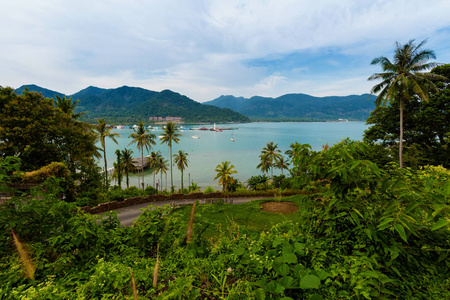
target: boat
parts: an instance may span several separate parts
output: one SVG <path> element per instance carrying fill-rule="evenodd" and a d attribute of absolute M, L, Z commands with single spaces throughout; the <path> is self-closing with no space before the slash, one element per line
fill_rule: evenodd
<path fill-rule="evenodd" d="M 197 139 L 199 139 L 199 137 L 195 135 L 193 135 L 192 138 Z"/>

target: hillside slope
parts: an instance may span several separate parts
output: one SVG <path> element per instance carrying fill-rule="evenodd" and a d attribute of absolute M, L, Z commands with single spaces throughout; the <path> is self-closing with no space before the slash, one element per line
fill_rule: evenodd
<path fill-rule="evenodd" d="M 367 94 L 359 95 L 353 95 L 342 97 L 335 96 L 325 97 L 316 97 L 304 94 L 288 94 L 275 98 L 261 97 L 257 96 L 247 99 L 248 98 L 229 96 L 223 96 L 203 104 L 214 105 L 221 108 L 230 108 L 253 119 L 298 119 L 321 120 L 335 120 L 339 119 L 360 120 L 366 120 L 370 113 L 375 108 L 374 101 L 375 97 Z"/>
<path fill-rule="evenodd" d="M 65 95 L 75 100 L 80 99 L 76 112 L 84 111 L 88 111 L 82 118 L 83 121 L 94 122 L 100 118 L 104 118 L 109 123 L 135 123 L 141 120 L 148 123 L 149 117 L 182 117 L 184 122 L 250 122 L 247 117 L 228 108 L 219 108 L 215 106 L 201 104 L 187 97 L 169 90 L 165 90 L 161 92 L 150 91 L 142 88 L 125 86 L 113 89 L 103 89 L 91 86 L 72 95 Z M 42 92 L 44 97 L 53 98 L 57 95 L 64 96 L 64 94 L 42 88 L 35 85 L 27 85 L 26 87 L 31 91 Z M 25 89 L 25 85 L 16 90 L 19 94 Z"/>

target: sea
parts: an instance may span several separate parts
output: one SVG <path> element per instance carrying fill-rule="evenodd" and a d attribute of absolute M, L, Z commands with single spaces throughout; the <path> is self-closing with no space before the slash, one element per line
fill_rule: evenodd
<path fill-rule="evenodd" d="M 184 172 L 184 188 L 193 182 L 203 189 L 209 186 L 220 191 L 218 180 L 214 180 L 216 166 L 225 161 L 230 161 L 238 173 L 233 175 L 243 183 L 252 176 L 264 174 L 257 167 L 261 151 L 269 142 L 273 142 L 284 153 L 292 143 L 309 144 L 313 150 L 321 150 L 322 146 L 327 144 L 331 146 L 347 137 L 353 140 L 362 140 L 364 132 L 368 127 L 364 122 L 343 122 L 265 122 L 222 124 L 215 124 L 216 128 L 234 128 L 234 130 L 225 130 L 221 132 L 196 130 L 180 130 L 181 135 L 179 143 L 173 143 L 172 150 L 173 155 L 181 149 L 188 154 L 188 166 Z M 115 153 L 116 149 L 132 149 L 134 157 L 140 157 L 140 152 L 129 136 L 133 132 L 133 129 L 112 129 L 119 134 L 116 145 L 111 139 L 106 139 L 106 152 L 108 168 L 112 167 L 116 158 Z M 162 129 L 150 130 L 156 137 L 156 144 L 147 152 L 144 148 L 144 156 L 148 156 L 151 151 L 159 151 L 168 161 L 169 157 L 169 149 L 166 143 L 162 145 L 158 137 L 162 135 Z M 181 188 L 181 173 L 174 164 L 173 169 L 173 178 L 176 189 Z M 144 175 L 144 186 L 153 186 L 153 177 L 152 170 L 145 170 Z M 202 127 L 213 128 L 214 124 L 205 125 L 187 124 L 182 124 L 183 128 L 195 128 Z M 170 190 L 170 171 L 168 171 L 167 178 L 163 175 L 162 186 Z M 130 177 L 130 185 L 141 186 L 139 176 L 134 175 Z M 161 187 L 160 175 L 156 174 L 155 182 Z M 99 166 L 104 167 L 103 158 L 98 161 Z M 281 171 L 273 171 L 277 176 Z M 111 184 L 116 184 L 113 179 Z M 125 183 L 121 183 L 124 188 Z"/>

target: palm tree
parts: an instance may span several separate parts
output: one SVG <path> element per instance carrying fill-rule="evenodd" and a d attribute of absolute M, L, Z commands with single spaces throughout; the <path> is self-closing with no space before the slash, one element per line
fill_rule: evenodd
<path fill-rule="evenodd" d="M 167 174 L 168 167 L 167 164 L 167 160 L 160 156 L 158 159 L 156 166 L 156 173 L 160 173 L 161 179 L 161 192 L 162 190 L 162 173 Z M 167 180 L 167 177 L 166 178 Z"/>
<path fill-rule="evenodd" d="M 275 167 L 281 170 L 282 175 L 284 169 L 288 170 L 289 165 L 288 161 L 285 160 L 283 156 L 279 156 L 281 157 L 275 162 Z"/>
<path fill-rule="evenodd" d="M 107 173 L 108 171 L 107 166 L 106 151 L 106 147 L 105 142 L 106 138 L 110 138 L 112 140 L 117 144 L 118 144 L 116 137 L 120 137 L 119 133 L 113 132 L 112 131 L 112 127 L 108 126 L 103 118 L 101 118 L 98 122 L 98 124 L 94 126 L 93 125 L 93 129 L 97 135 L 97 137 L 100 142 L 103 153 L 104 158 L 105 170 L 104 168 L 105 178 L 105 187 L 108 188 L 108 182 Z"/>
<path fill-rule="evenodd" d="M 131 172 L 135 172 L 135 168 L 133 158 L 132 156 L 133 152 L 131 149 L 126 149 L 122 150 L 122 170 L 125 174 L 126 178 L 127 189 L 129 186 L 129 173 Z"/>
<path fill-rule="evenodd" d="M 431 80 L 440 77 L 434 74 L 423 72 L 436 66 L 438 64 L 426 62 L 430 59 L 437 58 L 432 50 L 421 49 L 426 42 L 426 39 L 417 45 L 411 40 L 403 45 L 397 42 L 393 62 L 383 56 L 373 59 L 371 65 L 379 65 L 383 68 L 383 73 L 376 73 L 369 77 L 368 80 L 376 80 L 380 79 L 383 81 L 371 88 L 371 94 L 379 93 L 375 101 L 376 106 L 386 105 L 386 102 L 391 102 L 395 99 L 399 101 L 400 115 L 399 160 L 400 169 L 403 167 L 403 118 L 404 102 L 409 101 L 412 94 L 425 101 L 428 101 L 428 93 L 430 89 L 438 91 L 436 87 Z"/>
<path fill-rule="evenodd" d="M 257 165 L 257 169 L 259 169 L 264 173 L 268 173 L 270 169 L 271 165 L 270 164 L 270 160 L 269 162 L 268 156 L 264 155 L 265 154 L 261 154 L 259 155 L 260 159 L 260 163 Z"/>
<path fill-rule="evenodd" d="M 68 115 L 73 119 L 77 119 L 87 112 L 74 113 L 79 102 L 79 100 L 72 102 L 72 97 L 68 98 L 66 98 L 66 96 L 61 97 L 57 95 L 55 95 L 56 99 L 54 99 L 54 106 L 57 108 L 61 109 L 64 113 Z"/>
<path fill-rule="evenodd" d="M 157 152 L 152 151 L 148 160 L 149 163 L 149 167 L 155 169 L 157 165 L 159 157 L 161 156 L 161 153 L 159 151 Z M 155 178 L 156 174 L 155 170 L 153 170 L 153 187 L 155 187 Z"/>
<path fill-rule="evenodd" d="M 171 182 L 171 188 L 173 191 L 173 182 L 172 161 L 172 141 L 176 143 L 178 143 L 180 139 L 178 137 L 182 135 L 178 132 L 177 126 L 174 123 L 168 122 L 165 127 L 164 129 L 164 133 L 162 134 L 161 143 L 161 144 L 166 143 L 167 143 L 169 147 L 170 157 L 170 162 Z"/>
<path fill-rule="evenodd" d="M 226 161 L 221 163 L 221 164 L 216 166 L 215 172 L 217 172 L 217 174 L 214 179 L 214 180 L 219 179 L 218 185 L 222 184 L 223 189 L 224 193 L 228 191 L 228 185 L 231 184 L 235 183 L 234 179 L 231 175 L 239 172 L 233 169 L 235 168 L 233 164 L 232 166 L 229 161 Z"/>
<path fill-rule="evenodd" d="M 266 166 L 270 167 L 271 173 L 271 179 L 273 179 L 273 169 L 276 162 L 282 157 L 281 152 L 282 151 L 278 149 L 277 150 L 278 146 L 273 144 L 273 142 L 269 142 L 263 149 L 260 156 L 261 162 L 262 163 L 264 162 L 263 166 L 264 165 L 268 165 Z"/>
<path fill-rule="evenodd" d="M 183 183 L 183 173 L 186 167 L 188 166 L 189 160 L 187 159 L 188 153 L 184 152 L 181 150 L 179 150 L 177 154 L 174 155 L 174 161 L 177 165 L 178 168 L 181 172 L 181 190 L 183 191 L 184 188 Z"/>
<path fill-rule="evenodd" d="M 129 135 L 129 138 L 133 138 L 133 140 L 128 144 L 137 143 L 137 148 L 141 151 L 142 183 L 142 189 L 144 189 L 144 158 L 143 153 L 144 147 L 147 151 L 148 152 L 150 148 L 151 150 L 151 145 L 156 145 L 155 139 L 156 137 L 154 134 L 150 133 L 150 131 L 144 128 L 144 124 L 141 120 L 138 125 L 138 128 L 134 130 L 134 132 Z"/>
<path fill-rule="evenodd" d="M 122 155 L 121 151 L 117 149 L 115 152 L 117 159 L 117 161 L 118 162 L 114 163 L 114 172 L 118 182 L 118 186 L 120 186 L 121 188 L 123 170 Z"/>

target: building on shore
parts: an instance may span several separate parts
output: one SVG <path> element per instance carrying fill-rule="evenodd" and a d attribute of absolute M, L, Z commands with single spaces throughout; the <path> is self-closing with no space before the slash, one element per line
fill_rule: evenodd
<path fill-rule="evenodd" d="M 182 117 L 172 117 L 168 116 L 166 117 L 149 117 L 149 121 L 158 122 L 182 122 Z"/>

